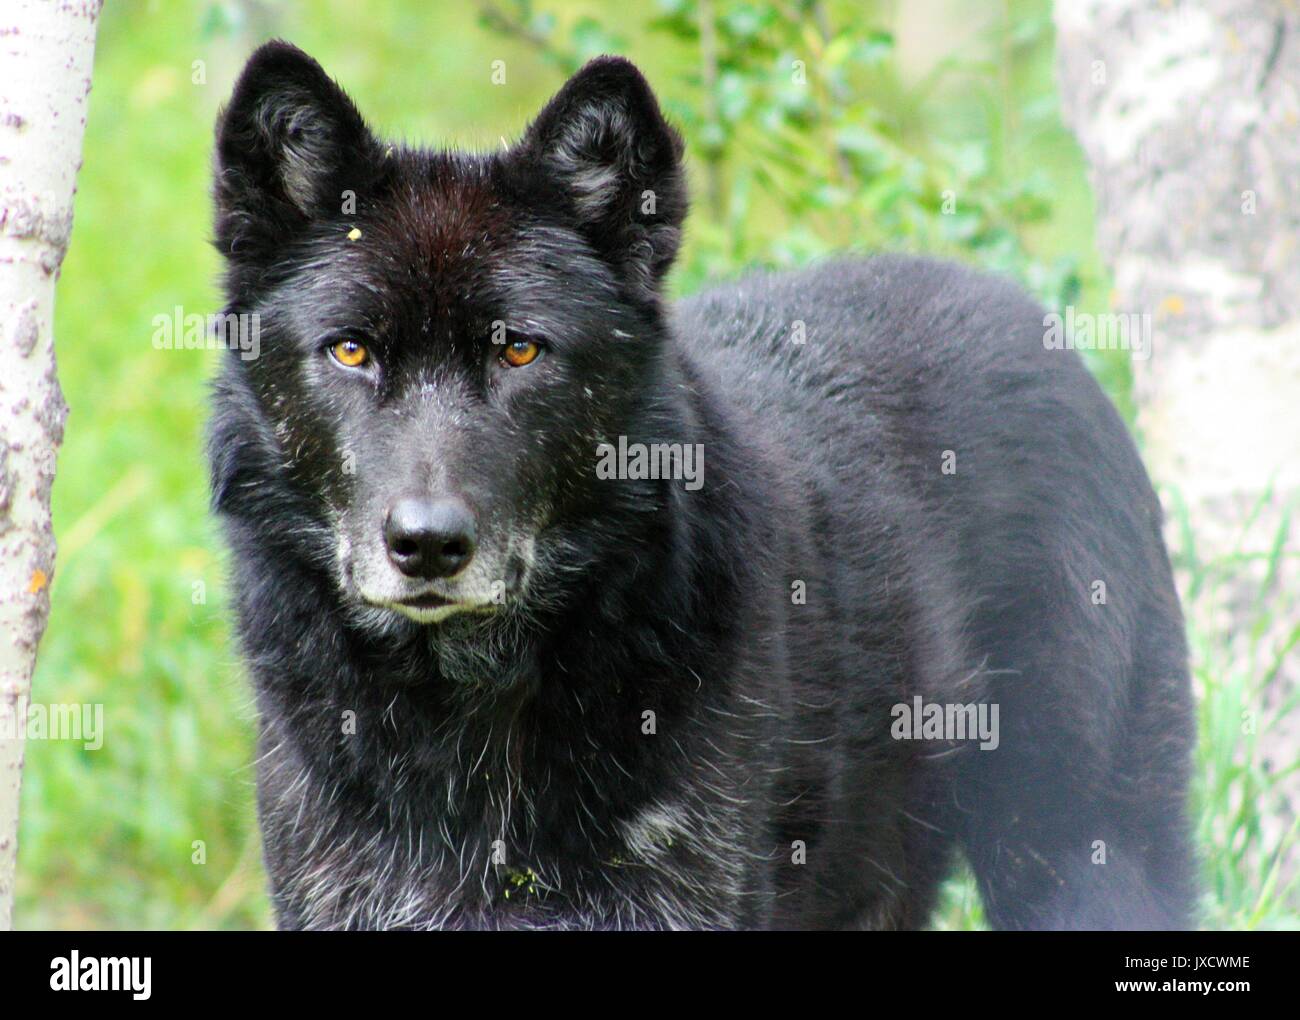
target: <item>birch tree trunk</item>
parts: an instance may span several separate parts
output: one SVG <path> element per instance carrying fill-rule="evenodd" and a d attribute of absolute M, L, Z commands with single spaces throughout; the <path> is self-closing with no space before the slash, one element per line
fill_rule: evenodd
<path fill-rule="evenodd" d="M 26 710 L 37 647 L 47 622 L 55 543 L 50 523 L 50 492 L 67 409 L 57 381 L 52 333 L 54 287 L 71 232 L 73 195 L 80 161 L 100 0 L 6 0 L 0 22 L 0 363 L 0 613 L 0 739 L 0 930 L 11 924 Z"/>
<path fill-rule="evenodd" d="M 1058 76 L 1065 116 L 1088 158 L 1097 205 L 1097 245 L 1113 273 L 1115 311 L 1152 314 L 1154 350 L 1148 361 L 1134 362 L 1139 431 L 1148 464 L 1165 493 L 1184 501 L 1195 548 L 1171 520 L 1171 546 L 1198 563 L 1197 596 L 1188 607 L 1194 636 L 1193 656 L 1210 685 L 1247 680 L 1235 761 L 1275 775 L 1273 802 L 1245 805 L 1264 816 L 1263 857 L 1283 841 L 1300 807 L 1300 712 L 1287 704 L 1300 690 L 1295 655 L 1288 656 L 1300 613 L 1300 573 L 1287 525 L 1300 493 L 1300 11 L 1294 3 L 1229 0 L 1172 3 L 1155 0 L 1057 0 Z M 1215 846 L 1225 847 L 1241 834 L 1212 833 Z M 1247 782 L 1241 796 L 1253 801 L 1259 791 Z M 1293 846 L 1283 871 L 1294 871 L 1297 857 Z"/>

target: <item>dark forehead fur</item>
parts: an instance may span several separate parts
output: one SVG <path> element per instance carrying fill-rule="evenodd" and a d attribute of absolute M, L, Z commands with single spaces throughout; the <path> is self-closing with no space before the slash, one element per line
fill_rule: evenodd
<path fill-rule="evenodd" d="M 425 300 L 444 310 L 467 298 L 480 265 L 487 259 L 499 256 L 512 239 L 514 218 L 501 189 L 498 159 L 451 152 L 428 153 L 408 150 L 385 157 L 394 164 L 387 185 L 376 202 L 375 215 L 367 216 L 358 245 L 380 259 L 380 269 L 406 276 L 408 284 L 419 285 Z"/>
<path fill-rule="evenodd" d="M 294 257 L 286 259 L 287 279 L 295 292 L 305 287 L 316 292 L 316 302 L 296 307 L 321 311 L 370 299 L 377 315 L 421 318 L 401 324 L 426 331 L 453 320 L 509 318 L 511 325 L 547 333 L 563 329 L 558 321 L 547 324 L 558 312 L 548 287 L 561 287 L 607 309 L 620 305 L 626 294 L 608 265 L 589 249 L 578 232 L 545 207 L 545 192 L 520 181 L 520 171 L 501 156 L 393 147 L 386 149 L 372 183 L 357 192 L 356 213 L 335 215 L 314 225 Z M 567 324 L 572 326 L 575 308 L 566 312 Z M 361 232 L 354 240 L 348 237 L 353 228 Z"/>
<path fill-rule="evenodd" d="M 356 209 L 351 215 L 343 212 L 314 224 L 289 266 L 296 280 L 327 269 L 327 286 L 339 286 L 343 277 L 355 276 L 355 284 L 375 292 L 395 286 L 419 295 L 425 307 L 445 311 L 467 298 L 484 262 L 500 255 L 512 243 L 514 217 L 496 182 L 501 175 L 497 158 L 433 151 L 388 149 L 373 181 L 356 189 Z"/>

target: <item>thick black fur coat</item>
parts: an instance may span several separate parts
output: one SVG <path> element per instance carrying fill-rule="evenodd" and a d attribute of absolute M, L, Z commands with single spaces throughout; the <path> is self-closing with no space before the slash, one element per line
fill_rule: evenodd
<path fill-rule="evenodd" d="M 341 89 L 302 51 L 274 42 L 254 53 L 217 127 L 216 242 L 227 262 L 228 311 L 258 316 L 258 357 L 231 353 L 217 381 L 210 439 L 213 497 L 231 546 L 238 628 L 260 708 L 259 807 L 275 908 L 282 927 L 924 927 L 940 884 L 962 852 L 973 866 L 991 923 L 1006 928 L 1187 926 L 1194 896 L 1185 807 L 1193 724 L 1182 620 L 1161 535 L 1161 511 L 1126 429 L 1074 352 L 1044 345 L 1044 312 L 1011 284 L 954 265 L 894 256 L 839 261 L 797 273 L 753 276 L 670 307 L 660 295 L 687 213 L 682 147 L 639 71 L 621 58 L 595 60 L 568 82 L 514 146 L 486 155 L 417 150 L 376 140 Z M 618 444 L 679 454 L 670 478 L 626 466 L 612 479 L 598 467 Z M 994 732 L 923 731 L 920 719 L 934 705 L 944 719 L 993 720 Z"/>

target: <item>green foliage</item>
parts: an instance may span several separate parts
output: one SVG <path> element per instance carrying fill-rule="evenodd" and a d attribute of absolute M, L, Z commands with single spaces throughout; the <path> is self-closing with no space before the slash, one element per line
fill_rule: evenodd
<path fill-rule="evenodd" d="M 1204 859 L 1203 925 L 1212 929 L 1300 929 L 1300 874 L 1293 864 L 1285 873 L 1281 863 L 1300 849 L 1300 820 L 1277 832 L 1276 822 L 1290 813 L 1278 810 L 1276 784 L 1300 768 L 1300 755 L 1289 761 L 1267 761 L 1258 738 L 1294 719 L 1300 708 L 1300 692 L 1271 705 L 1267 693 L 1286 660 L 1300 647 L 1300 622 L 1278 632 L 1277 621 L 1300 620 L 1300 592 L 1282 590 L 1277 582 L 1283 561 L 1290 561 L 1291 571 L 1300 557 L 1291 536 L 1297 500 L 1284 507 L 1272 534 L 1261 531 L 1262 510 L 1276 502 L 1272 489 L 1266 489 L 1236 527 L 1231 551 L 1211 559 L 1201 555 L 1186 505 L 1175 488 L 1163 494 L 1178 535 L 1173 545 L 1173 563 L 1186 582 L 1184 597 L 1195 686 L 1197 690 L 1200 738 L 1196 761 L 1196 842 Z M 1246 612 L 1232 612 L 1235 633 L 1220 637 L 1225 608 L 1241 598 L 1243 578 L 1250 578 L 1245 589 L 1265 595 Z M 1272 815 L 1273 826 L 1265 825 L 1265 814 Z"/>
<path fill-rule="evenodd" d="M 658 82 L 667 95 L 666 110 L 683 131 L 698 173 L 693 240 L 678 274 L 678 286 L 689 293 L 707 278 L 732 275 L 744 267 L 793 265 L 836 253 L 900 248 L 958 256 L 1017 277 L 1053 308 L 1077 300 L 1080 286 L 1076 260 L 1066 255 L 1049 261 L 1034 256 L 1023 243 L 1022 229 L 1050 218 L 1050 184 L 1042 173 L 1007 178 L 991 156 L 988 138 L 922 143 L 907 131 L 899 109 L 879 102 L 902 91 L 893 34 L 860 8 L 835 9 L 809 0 L 791 4 L 662 0 L 646 8 L 646 33 L 674 52 L 681 73 L 670 82 Z M 512 4 L 480 3 L 484 26 L 525 40 L 566 72 L 598 52 L 620 49 L 618 35 L 588 16 L 566 28 L 554 14 L 540 11 L 531 0 L 516 0 Z M 1026 46 L 1041 40 L 1042 18 L 1016 36 Z M 943 65 L 946 73 L 970 72 L 975 68 L 954 58 Z"/>

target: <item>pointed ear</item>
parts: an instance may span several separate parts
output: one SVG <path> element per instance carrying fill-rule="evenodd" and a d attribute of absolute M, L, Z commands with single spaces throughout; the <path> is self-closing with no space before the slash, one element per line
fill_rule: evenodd
<path fill-rule="evenodd" d="M 231 260 L 256 261 L 272 257 L 281 244 L 315 217 L 341 212 L 344 189 L 360 192 L 363 176 L 373 164 L 376 144 L 352 102 L 314 59 L 288 43 L 276 41 L 263 45 L 251 56 L 217 125 L 215 162 L 216 246 Z"/>
<path fill-rule="evenodd" d="M 598 251 L 636 290 L 653 297 L 677 253 L 688 200 L 682 161 L 683 142 L 663 117 L 651 88 L 633 64 L 619 57 L 600 57 L 588 63 L 565 84 L 528 129 L 512 156 L 518 166 L 543 176 L 553 187 L 543 189 L 549 200 L 556 201 Z"/>

